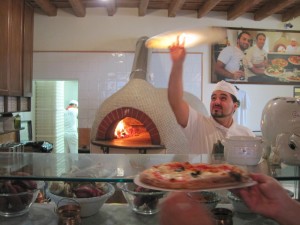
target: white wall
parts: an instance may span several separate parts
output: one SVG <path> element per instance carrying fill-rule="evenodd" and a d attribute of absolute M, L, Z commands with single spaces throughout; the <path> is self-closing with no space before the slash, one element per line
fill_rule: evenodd
<path fill-rule="evenodd" d="M 149 11 L 145 17 L 138 17 L 138 9 L 117 9 L 115 16 L 108 16 L 105 8 L 88 8 L 86 17 L 79 18 L 63 10 L 58 10 L 58 16 L 54 17 L 50 17 L 43 15 L 35 14 L 34 41 L 34 51 L 134 51 L 136 42 L 140 36 L 153 36 L 174 29 L 180 29 L 199 28 L 209 26 L 238 27 L 253 28 L 276 29 L 283 29 L 283 24 L 279 15 L 272 16 L 260 21 L 253 21 L 253 14 L 247 14 L 237 20 L 231 21 L 226 21 L 226 13 L 221 13 L 213 12 L 209 14 L 204 18 L 198 19 L 196 13 L 188 12 L 179 12 L 175 18 L 171 18 L 167 17 L 167 10 Z M 260 119 L 262 110 L 267 101 L 272 98 L 278 96 L 293 96 L 293 86 L 289 85 L 266 85 L 240 84 L 239 88 L 247 92 L 251 100 L 252 105 L 249 111 L 248 126 L 253 130 L 260 130 Z M 211 54 L 209 45 L 203 45 L 193 48 L 187 50 L 191 52 L 203 52 L 203 101 L 207 107 L 209 105 L 211 92 L 214 86 L 210 81 L 210 68 L 211 70 L 210 60 Z M 51 73 L 40 73 L 33 73 L 34 79 L 38 78 L 51 79 Z M 300 18 L 291 21 L 294 26 L 293 30 L 300 30 Z M 79 88 L 84 78 L 79 79 Z M 90 89 L 90 95 L 93 96 L 93 89 Z M 55 68 L 47 68 L 49 71 Z M 36 65 L 34 60 L 34 70 Z"/>

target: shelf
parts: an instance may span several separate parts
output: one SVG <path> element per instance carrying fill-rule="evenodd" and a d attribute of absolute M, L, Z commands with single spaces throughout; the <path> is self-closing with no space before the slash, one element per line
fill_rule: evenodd
<path fill-rule="evenodd" d="M 186 155 L 168 154 L 89 154 L 35 153 L 0 153 L 0 179 L 24 179 L 52 181 L 80 181 L 111 182 L 132 182 L 135 176 L 145 169 L 153 165 L 173 161 L 178 161 L 196 163 L 200 162 L 207 163 L 208 159 L 207 155 L 195 154 Z M 246 167 L 249 172 L 258 172 L 270 175 L 279 180 L 300 180 L 299 171 L 299 166 L 286 166 L 282 168 L 270 168 L 267 161 L 262 161 L 259 165 Z M 20 175 L 10 175 L 16 171 L 25 172 L 31 175 L 25 177 Z"/>
<path fill-rule="evenodd" d="M 25 128 L 21 128 L 19 129 L 9 130 L 1 132 L 0 131 L 0 135 L 14 132 L 17 132 L 24 129 Z"/>

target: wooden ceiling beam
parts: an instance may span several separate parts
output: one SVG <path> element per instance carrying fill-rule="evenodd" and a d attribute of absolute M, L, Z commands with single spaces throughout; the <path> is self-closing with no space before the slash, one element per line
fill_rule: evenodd
<path fill-rule="evenodd" d="M 43 11 L 49 16 L 57 16 L 57 8 L 52 3 L 51 4 L 49 0 L 35 0 L 35 2 L 41 9 Z"/>
<path fill-rule="evenodd" d="M 75 15 L 78 17 L 85 17 L 86 13 L 86 9 L 82 2 L 82 0 L 69 0 L 70 5 L 71 5 Z"/>
<path fill-rule="evenodd" d="M 138 12 L 139 16 L 145 16 L 146 14 L 149 3 L 149 0 L 141 0 L 139 6 L 139 10 Z"/>
<path fill-rule="evenodd" d="M 186 0 L 173 0 L 173 1 L 170 6 L 168 10 L 168 16 L 171 17 L 175 17 L 177 13 L 182 7 Z"/>
<path fill-rule="evenodd" d="M 269 1 L 261 8 L 254 14 L 254 19 L 255 21 L 259 21 L 266 18 L 267 17 L 272 15 L 291 4 L 295 2 L 295 0 L 271 0 L 273 1 Z"/>
<path fill-rule="evenodd" d="M 197 12 L 197 17 L 199 18 L 203 17 L 213 9 L 221 0 L 207 0 L 203 5 Z"/>
<path fill-rule="evenodd" d="M 300 6 L 296 7 L 286 11 L 282 16 L 282 22 L 286 22 L 295 18 L 299 16 L 300 16 Z"/>
<path fill-rule="evenodd" d="M 237 3 L 232 7 L 228 10 L 227 15 L 227 20 L 234 20 L 240 16 L 244 14 L 251 8 L 261 2 L 263 0 L 240 0 L 242 1 L 237 1 Z"/>
<path fill-rule="evenodd" d="M 116 12 L 116 0 L 109 0 L 108 2 L 107 0 L 106 6 L 108 14 L 108 16 L 113 16 Z"/>

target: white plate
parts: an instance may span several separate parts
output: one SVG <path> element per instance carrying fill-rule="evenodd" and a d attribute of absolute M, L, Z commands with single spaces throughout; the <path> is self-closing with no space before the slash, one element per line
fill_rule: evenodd
<path fill-rule="evenodd" d="M 276 74 L 274 74 L 268 73 L 266 70 L 264 71 L 265 75 L 272 77 L 279 78 L 284 74 L 282 73 L 274 75 Z"/>
<path fill-rule="evenodd" d="M 219 187 L 215 187 L 199 189 L 174 189 L 162 188 L 146 184 L 140 181 L 139 176 L 138 174 L 134 179 L 134 183 L 139 186 L 150 189 L 157 190 L 165 191 L 180 192 L 195 192 L 207 190 L 213 191 L 216 190 L 232 189 L 248 187 L 257 184 L 257 182 L 252 180 L 249 181 L 244 183 L 240 183 L 235 185 L 230 185 Z"/>
<path fill-rule="evenodd" d="M 292 62 L 290 58 L 292 57 L 291 55 L 288 59 L 288 62 L 294 65 L 300 65 L 300 61 L 299 63 L 296 63 Z M 297 56 L 296 55 L 296 57 L 297 57 Z M 298 57 L 299 57 L 299 56 L 298 55 Z"/>
<path fill-rule="evenodd" d="M 291 79 L 289 78 L 290 76 L 285 77 L 286 80 L 290 82 L 300 82 L 300 77 L 298 76 L 291 76 L 292 77 L 297 77 L 298 80 Z"/>

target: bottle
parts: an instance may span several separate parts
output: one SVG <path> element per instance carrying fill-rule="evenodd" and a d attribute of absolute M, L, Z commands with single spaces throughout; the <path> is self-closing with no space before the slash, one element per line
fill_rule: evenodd
<path fill-rule="evenodd" d="M 239 66 L 239 70 L 244 72 L 245 70 L 244 66 L 243 61 L 244 60 L 240 59 Z M 243 80 L 246 78 L 243 76 L 239 78 L 241 79 L 239 80 Z"/>
<path fill-rule="evenodd" d="M 14 119 L 14 128 L 16 129 L 20 129 L 21 127 L 21 116 L 18 114 L 17 114 Z"/>
<path fill-rule="evenodd" d="M 240 59 L 239 64 L 239 69 L 240 71 L 244 71 L 244 68 L 243 61 L 244 60 Z"/>

